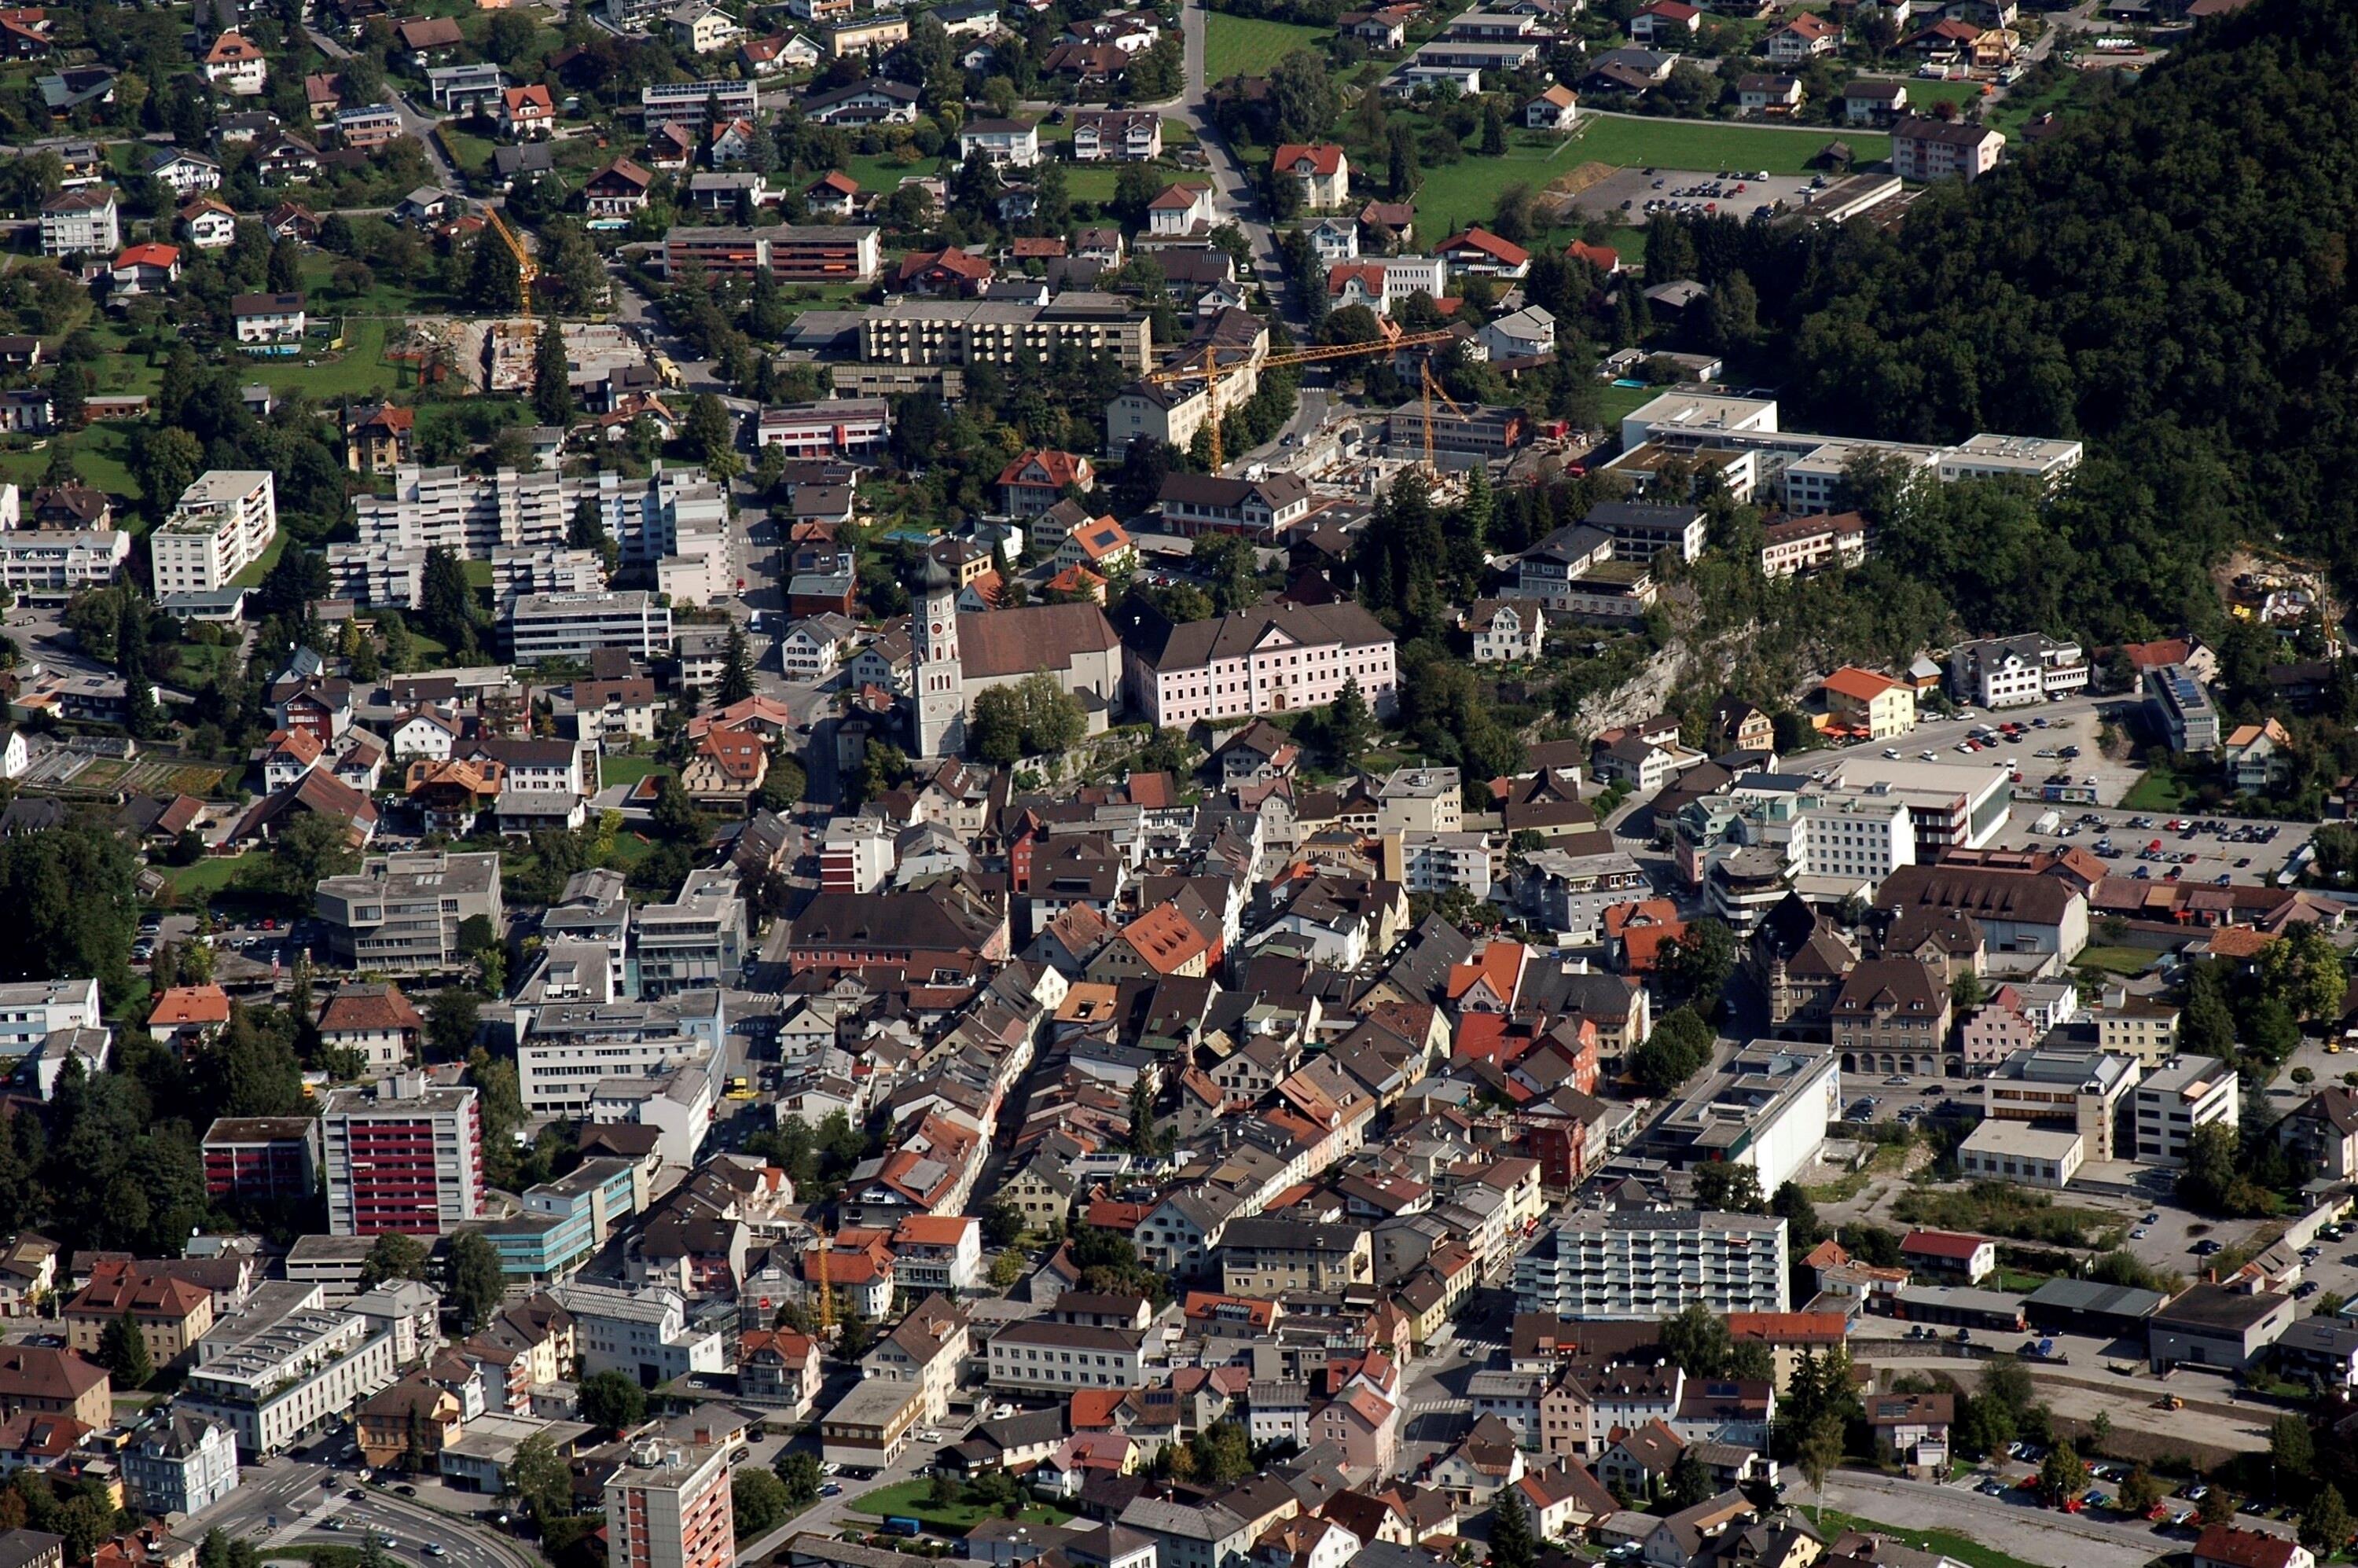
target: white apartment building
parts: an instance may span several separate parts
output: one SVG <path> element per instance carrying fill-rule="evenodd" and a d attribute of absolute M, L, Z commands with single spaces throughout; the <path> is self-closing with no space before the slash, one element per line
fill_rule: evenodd
<path fill-rule="evenodd" d="M 422 1072 L 402 1072 L 364 1087 L 330 1091 L 320 1116 L 330 1235 L 367 1236 L 396 1231 L 416 1236 L 444 1234 L 484 1215 L 485 1204 L 481 1117 L 478 1091 L 471 1087 L 432 1087 Z"/>
<path fill-rule="evenodd" d="M 587 1119 L 599 1085 L 611 1079 L 649 1077 L 682 1065 L 708 1062 L 711 1052 L 702 1042 L 679 1034 L 653 1034 L 643 1037 L 601 1037 L 570 1033 L 529 1036 L 517 1046 L 519 1093 L 528 1115 Z"/>
<path fill-rule="evenodd" d="M 131 535 L 120 530 L 55 531 L 36 529 L 0 532 L 0 583 L 20 599 L 31 603 L 60 604 L 83 589 L 106 585 L 115 579 L 129 556 Z"/>
<path fill-rule="evenodd" d="M 687 1323 L 684 1298 L 676 1292 L 656 1286 L 635 1290 L 577 1282 L 557 1286 L 551 1293 L 575 1319 L 580 1375 L 614 1370 L 650 1388 L 689 1372 L 718 1372 L 726 1365 L 726 1340 L 718 1329 L 692 1328 Z"/>
<path fill-rule="evenodd" d="M 1143 1385 L 1141 1335 L 1124 1329 L 1037 1320 L 1011 1324 L 992 1335 L 988 1350 L 987 1385 L 992 1389 L 1032 1391 L 1063 1391 L 1084 1387 L 1135 1388 Z"/>
<path fill-rule="evenodd" d="M 814 459 L 862 454 L 882 449 L 890 435 L 889 404 L 882 398 L 842 398 L 760 410 L 754 426 L 757 449 L 784 447 L 791 459 Z"/>
<path fill-rule="evenodd" d="M 732 867 L 694 869 L 672 901 L 641 906 L 634 918 L 641 997 L 652 1000 L 690 989 L 722 987 L 733 983 L 751 947 L 745 904 Z"/>
<path fill-rule="evenodd" d="M 263 556 L 276 535 L 274 476 L 267 470 L 214 470 L 202 474 L 183 492 L 171 516 L 150 536 L 154 585 L 157 594 L 217 591 Z"/>
<path fill-rule="evenodd" d="M 358 872 L 327 878 L 315 888 L 315 910 L 329 927 L 330 952 L 338 963 L 353 968 L 381 970 L 442 969 L 457 962 L 459 927 L 468 916 L 481 914 L 497 929 L 503 914 L 497 853 L 425 850 L 369 857 Z"/>
<path fill-rule="evenodd" d="M 122 245 L 116 193 L 110 188 L 100 186 L 64 190 L 42 206 L 38 221 L 41 254 L 53 257 L 82 254 L 113 255 Z"/>
<path fill-rule="evenodd" d="M 554 546 L 519 547 L 499 546 L 491 551 L 494 603 L 503 603 L 525 594 L 593 593 L 603 589 L 606 581 L 602 558 L 596 550 Z"/>
<path fill-rule="evenodd" d="M 278 1453 L 393 1382 L 397 1375 L 395 1335 L 389 1330 L 373 1333 L 367 1321 L 350 1313 L 325 1309 L 319 1285 L 289 1283 L 260 1286 L 244 1309 L 219 1323 L 197 1343 L 196 1362 L 176 1400 L 180 1411 L 223 1423 L 235 1434 L 239 1447 L 250 1458 Z"/>
<path fill-rule="evenodd" d="M 602 648 L 620 648 L 649 661 L 668 654 L 672 639 L 671 611 L 656 594 L 643 590 L 556 594 L 529 594 L 519 597 L 511 608 L 507 623 L 512 656 L 520 665 L 555 658 L 586 662 L 591 653 Z"/>
<path fill-rule="evenodd" d="M 0 983 L 0 1060 L 14 1060 L 33 1052 L 51 1033 L 70 1029 L 103 1028 L 98 984 L 93 978 Z"/>
<path fill-rule="evenodd" d="M 1570 1215 L 1513 1265 L 1518 1310 L 1590 1318 L 1651 1318 L 1670 1316 L 1698 1302 L 1718 1314 L 1744 1311 L 1784 1312 L 1788 1307 L 1786 1223 L 1781 1217 L 1691 1211 L 1583 1212 Z"/>
<path fill-rule="evenodd" d="M 1892 170 L 1904 180 L 1925 182 L 1953 178 L 1969 183 L 1996 168 L 2006 141 L 2005 135 L 1989 126 L 1910 115 L 1898 121 L 1891 129 Z"/>
<path fill-rule="evenodd" d="M 329 544 L 323 552 L 332 594 L 363 607 L 410 609 L 422 598 L 423 573 L 427 552 L 424 547 L 373 542 Z"/>
<path fill-rule="evenodd" d="M 2086 689 L 2091 669 L 2082 646 L 2033 633 L 2010 637 L 1977 640 L 1953 647 L 1947 657 L 1950 691 L 1959 701 L 1993 708 L 2028 705 Z"/>
<path fill-rule="evenodd" d="M 1262 607 L 1166 629 L 1158 643 L 1124 647 L 1126 696 L 1131 710 L 1151 725 L 1183 727 L 1198 722 L 1327 705 L 1353 679 L 1372 710 L 1389 713 L 1396 693 L 1395 640 L 1392 633 L 1357 604 L 1347 601 L 1332 605 Z"/>
<path fill-rule="evenodd" d="M 1439 892 L 1460 887 L 1478 902 L 1487 901 L 1504 862 L 1506 840 L 1477 831 L 1397 831 L 1383 838 L 1384 878 L 1401 882 L 1410 892 Z"/>
<path fill-rule="evenodd" d="M 441 546 L 468 558 L 486 558 L 499 546 L 528 548 L 563 546 L 568 535 L 575 488 L 555 473 L 537 470 L 526 472 L 504 469 L 492 475 L 473 475 L 455 467 L 435 468 L 404 465 L 396 468 L 391 496 L 360 495 L 355 502 L 359 540 L 419 551 Z"/>
<path fill-rule="evenodd" d="M 608 1568 L 731 1568 L 736 1552 L 729 1446 L 719 1443 L 682 1444 L 654 1438 L 633 1447 L 627 1461 L 610 1476 L 604 1486 L 605 1518 L 608 1522 Z"/>
<path fill-rule="evenodd" d="M 2235 1130 L 2240 1119 L 2240 1085 L 2235 1066 L 2214 1058 L 2190 1055 L 2170 1058 L 2137 1083 L 2134 1101 L 2135 1160 L 2140 1163 L 2176 1167 L 2186 1163 L 2190 1140 L 2195 1129 L 2218 1123 Z"/>
<path fill-rule="evenodd" d="M 239 1482 L 236 1437 L 224 1423 L 164 1409 L 145 1419 L 119 1452 L 123 1478 L 134 1506 L 157 1516 L 194 1513 L 206 1509 L 235 1489 Z"/>

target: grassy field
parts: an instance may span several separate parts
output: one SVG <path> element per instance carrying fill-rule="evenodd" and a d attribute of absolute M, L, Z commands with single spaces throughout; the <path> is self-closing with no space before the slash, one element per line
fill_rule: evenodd
<path fill-rule="evenodd" d="M 264 855 L 267 851 L 250 851 L 242 855 L 224 857 L 209 857 L 189 867 L 167 869 L 164 873 L 168 883 L 181 900 L 205 897 L 221 892 L 229 886 L 247 862 Z"/>
<path fill-rule="evenodd" d="M 1271 65 L 1298 48 L 1312 47 L 1327 36 L 1321 29 L 1298 25 L 1237 16 L 1214 10 L 1206 16 L 1206 73 L 1208 81 L 1216 83 L 1236 75 L 1265 75 Z"/>
<path fill-rule="evenodd" d="M 1601 387 L 1599 395 L 1600 418 L 1608 427 L 1617 427 L 1621 419 L 1665 390 L 1660 387 L 1623 388 L 1607 383 Z"/>
<path fill-rule="evenodd" d="M 2152 966 L 2159 956 L 2149 950 L 2133 947 L 2093 946 L 2084 949 L 2073 961 L 2077 965 L 2126 976 L 2140 974 Z"/>
<path fill-rule="evenodd" d="M 136 499 L 141 492 L 127 466 L 128 446 L 133 421 L 107 421 L 93 424 L 69 436 L 50 438 L 70 451 L 85 482 L 112 494 Z M 38 483 L 50 458 L 49 447 L 0 453 L 0 479 L 28 487 Z M 146 519 L 118 511 L 115 525 L 134 533 L 145 532 Z"/>
<path fill-rule="evenodd" d="M 1514 138 L 1504 154 L 1495 157 L 1467 156 L 1457 163 L 1423 169 L 1414 198 L 1419 238 L 1429 245 L 1471 223 L 1488 222 L 1498 208 L 1499 195 L 1513 185 L 1523 185 L 1536 194 L 1559 176 L 1577 167 L 1584 159 L 1576 141 L 1561 146 L 1552 140 Z"/>
<path fill-rule="evenodd" d="M 1910 108 L 1939 103 L 1951 103 L 1961 106 L 1979 103 L 1984 96 L 1984 84 L 1969 81 L 1935 80 L 1911 77 L 1906 81 Z"/>
<path fill-rule="evenodd" d="M 283 553 L 287 541 L 287 535 L 283 530 L 276 534 L 262 556 L 251 563 L 232 580 L 235 586 L 252 588 L 260 586 Z"/>
<path fill-rule="evenodd" d="M 651 774 L 672 773 L 672 769 L 652 757 L 630 755 L 611 755 L 600 758 L 600 773 L 602 784 L 609 787 L 618 784 L 634 784 Z"/>
<path fill-rule="evenodd" d="M 1828 1541 L 1850 1529 L 1882 1534 L 1917 1549 L 1950 1557 L 1973 1568 L 2034 1568 L 2026 1561 L 1982 1544 L 1966 1536 L 1947 1530 L 1913 1529 L 1891 1526 L 1833 1510 L 1803 1509 L 1797 1511 L 1826 1533 Z"/>
<path fill-rule="evenodd" d="M 934 172 L 940 161 L 914 157 L 907 160 L 890 153 L 882 155 L 861 155 L 846 159 L 841 170 L 859 184 L 862 191 L 889 195 L 897 189 L 903 177 Z"/>
<path fill-rule="evenodd" d="M 396 389 L 404 385 L 409 368 L 384 358 L 389 323 L 381 319 L 355 319 L 347 324 L 345 350 L 330 356 L 306 354 L 285 360 L 255 362 L 239 373 L 281 391 L 305 393 L 319 403 L 327 404 Z"/>
<path fill-rule="evenodd" d="M 867 1493 L 852 1506 L 858 1511 L 879 1519 L 895 1516 L 914 1518 L 942 1532 L 962 1535 L 985 1519 L 998 1515 L 991 1507 L 958 1503 L 945 1506 L 933 1504 L 928 1498 L 931 1483 L 928 1478 L 917 1478 Z M 1073 1517 L 1069 1512 L 1037 1505 L 1025 1510 L 1021 1519 L 1027 1522 L 1063 1524 Z"/>
<path fill-rule="evenodd" d="M 2171 812 L 2180 808 L 2193 792 L 2194 785 L 2166 764 L 2150 766 L 2120 802 L 2120 808 L 2138 812 Z"/>
<path fill-rule="evenodd" d="M 1884 160 L 1890 155 L 1888 135 L 1827 127 L 1785 128 L 1604 115 L 1587 117 L 1570 143 L 1571 160 L 1563 168 L 1592 160 L 1622 167 L 1657 167 L 1690 170 L 1766 169 L 1772 174 L 1797 175 L 1812 171 L 1813 159 L 1831 143 L 1840 139 L 1850 146 L 1856 164 Z"/>

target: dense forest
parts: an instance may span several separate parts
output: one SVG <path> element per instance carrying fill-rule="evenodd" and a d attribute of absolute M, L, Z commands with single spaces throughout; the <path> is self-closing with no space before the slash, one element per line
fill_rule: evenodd
<path fill-rule="evenodd" d="M 2238 539 L 2274 542 L 2331 560 L 2345 585 L 2358 579 L 2358 306 L 2348 274 L 2348 216 L 2358 200 L 2357 7 L 2264 0 L 2202 26 L 2188 46 L 2104 106 L 2036 145 L 2010 145 L 2007 168 L 1971 187 L 1930 190 L 1892 233 L 1861 223 L 1814 231 L 1707 221 L 1652 238 L 1648 248 L 1672 251 L 1706 284 L 1743 280 L 1760 300 L 1761 362 L 1786 366 L 1787 424 L 1920 440 L 1957 438 L 1978 430 L 2085 437 L 2091 459 L 2071 498 L 2045 510 L 2044 536 L 1970 542 L 1977 598 L 2020 604 L 2023 622 L 2099 638 L 2147 634 L 2215 619 L 2201 569 Z"/>

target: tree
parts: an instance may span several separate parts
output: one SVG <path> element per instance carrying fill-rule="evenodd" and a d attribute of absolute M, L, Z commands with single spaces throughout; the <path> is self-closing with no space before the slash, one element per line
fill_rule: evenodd
<path fill-rule="evenodd" d="M 1814 1496 L 1818 1520 L 1822 1523 L 1825 1479 L 1839 1464 L 1844 1453 L 1843 1424 L 1837 1417 L 1829 1413 L 1816 1419 L 1803 1433 L 1797 1457 Z"/>
<path fill-rule="evenodd" d="M 1010 1247 L 1025 1228 L 1025 1218 L 1016 1206 L 1002 1197 L 996 1197 L 986 1206 L 980 1217 L 982 1237 L 987 1245 L 996 1248 Z"/>
<path fill-rule="evenodd" d="M 2198 1503 L 2197 1515 L 2199 1522 L 2206 1527 L 2213 1525 L 2233 1525 L 2240 1509 L 2240 1499 L 2224 1487 L 2213 1484 Z"/>
<path fill-rule="evenodd" d="M 1660 951 L 1658 972 L 1669 995 L 1687 1002 L 1707 1018 L 1717 1011 L 1724 988 L 1735 967 L 1737 952 L 1733 932 L 1724 922 L 1706 916 L 1689 923 L 1682 935 L 1665 941 Z"/>
<path fill-rule="evenodd" d="M 1681 1510 L 1699 1505 L 1716 1495 L 1718 1488 L 1710 1469 L 1701 1459 L 1696 1446 L 1691 1444 L 1681 1452 L 1667 1478 L 1667 1500 L 1672 1509 Z"/>
<path fill-rule="evenodd" d="M 418 615 L 428 634 L 453 649 L 474 644 L 478 614 L 473 589 L 467 579 L 464 565 L 450 547 L 438 546 L 428 548 L 422 573 Z"/>
<path fill-rule="evenodd" d="M 497 1252 L 481 1232 L 468 1231 L 460 1233 L 450 1243 L 448 1260 L 449 1284 L 445 1299 L 462 1330 L 471 1335 L 496 1311 L 504 1294 L 504 1277 Z"/>
<path fill-rule="evenodd" d="M 267 858 L 241 869 L 240 883 L 250 892 L 308 909 L 321 881 L 358 870 L 361 857 L 352 841 L 350 827 L 342 821 L 319 813 L 294 814 L 274 840 Z"/>
<path fill-rule="evenodd" d="M 533 401 L 535 413 L 540 423 L 561 430 L 570 427 L 578 410 L 569 382 L 569 365 L 560 327 L 555 322 L 543 322 L 535 341 Z"/>
<path fill-rule="evenodd" d="M 429 1000 L 427 1007 L 427 1046 L 443 1060 L 464 1057 L 474 1044 L 481 1016 L 481 998 L 475 991 L 460 987 L 445 987 Z"/>
<path fill-rule="evenodd" d="M 2165 1497 L 2166 1487 L 2147 1465 L 2140 1464 L 2134 1468 L 2122 1483 L 2119 1495 L 2120 1506 L 2125 1513 L 2140 1517 L 2149 1512 Z"/>
<path fill-rule="evenodd" d="M 572 1512 L 570 1474 L 565 1459 L 557 1451 L 554 1439 L 543 1432 L 526 1439 L 518 1449 L 505 1476 L 509 1487 L 535 1523 L 546 1529 L 547 1521 Z"/>
<path fill-rule="evenodd" d="M 726 708 L 746 700 L 754 695 L 754 685 L 749 643 L 741 623 L 731 619 L 724 646 L 724 663 L 716 691 L 716 700 L 719 706 Z"/>
<path fill-rule="evenodd" d="M 2271 1429 L 2269 1455 L 2279 1471 L 2292 1476 L 2307 1476 L 2312 1472 L 2315 1459 L 2314 1442 L 2308 1421 L 2299 1413 L 2288 1412 L 2277 1416 Z"/>
<path fill-rule="evenodd" d="M 993 1287 L 1003 1291 L 1011 1288 L 1022 1276 L 1027 1264 L 1024 1256 L 1019 1251 L 1011 1249 L 1001 1252 L 994 1258 L 988 1276 Z"/>
<path fill-rule="evenodd" d="M 733 430 L 727 409 L 717 395 L 700 392 L 691 399 L 683 431 L 684 439 L 708 466 L 722 456 L 734 454 Z"/>
<path fill-rule="evenodd" d="M 2321 1556 L 2338 1553 L 2350 1541 L 2353 1527 L 2351 1515 L 2339 1487 L 2330 1483 L 2320 1488 L 2300 1518 L 2300 1540 L 2317 1550 Z"/>
<path fill-rule="evenodd" d="M 2090 1483 L 2090 1469 L 2070 1443 L 2058 1443 L 2049 1450 L 2041 1464 L 2039 1475 L 2039 1486 L 2043 1496 L 2059 1504 L 2077 1498 L 2086 1491 Z"/>
<path fill-rule="evenodd" d="M 1354 675 L 1346 676 L 1345 683 L 1327 710 L 1325 733 L 1328 748 L 1336 761 L 1347 767 L 1355 764 L 1357 758 L 1366 751 L 1373 730 L 1374 716 Z"/>
<path fill-rule="evenodd" d="M 773 1473 L 750 1466 L 737 1467 L 732 1476 L 734 1519 L 737 1540 L 749 1543 L 768 1532 L 785 1518 L 792 1506 L 783 1484 Z"/>
<path fill-rule="evenodd" d="M 1524 1507 L 1519 1486 L 1508 1485 L 1496 1492 L 1488 1546 L 1487 1560 L 1492 1568 L 1532 1568 L 1537 1557 L 1537 1542 L 1531 1522 Z"/>
<path fill-rule="evenodd" d="M 1951 982 L 1950 992 L 1952 1011 L 1961 1013 L 1968 1012 L 1981 1006 L 1984 1000 L 1984 989 L 1979 976 L 1970 969 L 1961 971 Z"/>
<path fill-rule="evenodd" d="M 781 1452 L 773 1463 L 773 1473 L 782 1484 L 790 1503 L 797 1507 L 817 1499 L 823 1481 L 819 1459 L 808 1451 L 787 1450 Z"/>
<path fill-rule="evenodd" d="M 1693 1008 L 1682 1006 L 1662 1016 L 1645 1043 L 1628 1054 L 1628 1071 L 1645 1093 L 1658 1098 L 1677 1089 L 1709 1062 L 1716 1038 L 1711 1028 Z"/>
<path fill-rule="evenodd" d="M 1790 1181 L 1780 1184 L 1770 1202 L 1770 1213 L 1788 1221 L 1788 1246 L 1791 1256 L 1800 1257 L 1816 1245 L 1826 1234 L 1823 1225 L 1806 1191 L 1797 1184 Z"/>
<path fill-rule="evenodd" d="M 1714 1160 L 1697 1166 L 1693 1173 L 1697 1205 L 1706 1211 L 1760 1215 L 1768 1206 L 1760 1190 L 1757 1167 Z"/>
<path fill-rule="evenodd" d="M 390 1281 L 424 1281 L 430 1257 L 427 1249 L 417 1238 L 403 1232 L 380 1233 L 362 1260 L 359 1281 L 364 1291 Z"/>
<path fill-rule="evenodd" d="M 101 1339 L 100 1360 L 110 1371 L 118 1386 L 130 1390 L 142 1389 L 154 1375 L 154 1362 L 135 1314 L 127 1309 L 121 1316 L 109 1324 Z"/>
<path fill-rule="evenodd" d="M 621 1372 L 596 1372 L 581 1379 L 575 1394 L 584 1421 L 611 1432 L 627 1432 L 646 1419 L 646 1390 Z"/>
<path fill-rule="evenodd" d="M 1724 1376 L 1735 1346 L 1725 1317 L 1699 1303 L 1691 1304 L 1661 1324 L 1660 1335 L 1662 1352 L 1692 1379 L 1715 1379 Z"/>
<path fill-rule="evenodd" d="M 610 576 L 620 565 L 619 546 L 607 531 L 603 511 L 595 497 L 585 495 L 577 503 L 568 524 L 568 544 L 569 547 L 596 550 L 604 561 L 606 570 Z"/>

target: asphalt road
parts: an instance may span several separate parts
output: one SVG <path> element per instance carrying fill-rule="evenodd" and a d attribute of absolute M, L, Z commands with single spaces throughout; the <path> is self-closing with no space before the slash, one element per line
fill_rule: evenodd
<path fill-rule="evenodd" d="M 2019 1492 L 1995 1498 L 1966 1488 L 1842 1470 L 1828 1477 L 1824 1499 L 1828 1507 L 1884 1525 L 1958 1531 L 1985 1545 L 2033 1563 L 2070 1563 L 2073 1568 L 2140 1568 L 2179 1543 L 2144 1525 L 2117 1524 L 2042 1508 Z M 1788 1499 L 1806 1518 L 1811 1496 L 1797 1477 Z"/>
<path fill-rule="evenodd" d="M 229 1536 L 250 1538 L 265 1549 L 304 1542 L 359 1545 L 372 1530 L 394 1557 L 423 1568 L 540 1568 L 537 1555 L 528 1548 L 473 1521 L 458 1519 L 373 1487 L 361 1500 L 345 1496 L 358 1486 L 352 1472 L 283 1457 L 243 1467 L 241 1487 L 212 1509 L 192 1517 L 183 1528 L 192 1540 L 217 1527 Z M 345 1521 L 341 1530 L 326 1528 L 331 1519 Z M 428 1544 L 441 1549 L 438 1556 L 427 1552 Z"/>

